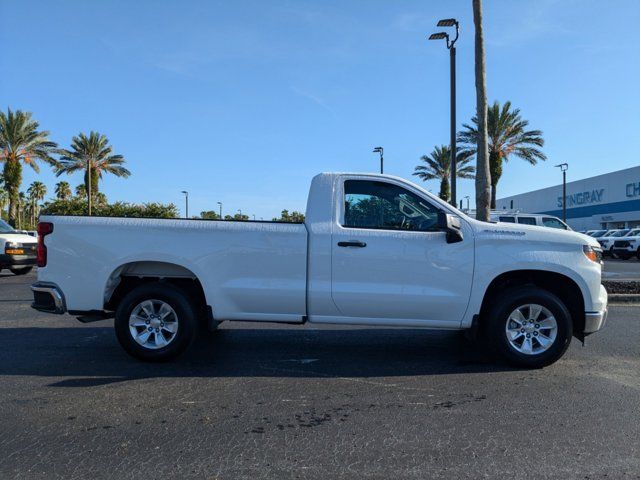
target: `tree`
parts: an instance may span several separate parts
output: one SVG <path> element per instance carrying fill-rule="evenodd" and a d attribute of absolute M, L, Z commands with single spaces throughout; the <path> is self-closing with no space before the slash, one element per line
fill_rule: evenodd
<path fill-rule="evenodd" d="M 489 166 L 487 135 L 487 112 L 486 77 L 484 38 L 482 20 L 482 0 L 472 0 L 475 32 L 475 74 L 476 96 L 476 115 L 478 119 L 478 130 L 476 164 L 476 177 L 475 181 L 476 193 L 476 219 L 487 222 L 490 218 L 490 190 L 491 178 Z"/>
<path fill-rule="evenodd" d="M 281 211 L 281 218 L 273 218 L 272 221 L 292 223 L 300 223 L 304 222 L 305 217 L 302 213 L 295 211 L 291 213 L 286 209 Z"/>
<path fill-rule="evenodd" d="M 424 155 L 419 159 L 426 164 L 416 166 L 413 175 L 418 177 L 424 181 L 437 179 L 440 180 L 440 188 L 439 197 L 447 202 L 450 197 L 450 184 L 451 160 L 450 147 L 445 145 L 439 146 L 435 146 L 433 151 L 428 155 Z M 459 151 L 457 154 L 457 168 L 456 177 L 461 178 L 470 179 L 474 178 L 474 174 L 475 168 L 470 164 L 472 153 Z"/>
<path fill-rule="evenodd" d="M 71 188 L 68 182 L 64 181 L 59 181 L 55 186 L 55 194 L 57 199 L 62 200 L 66 200 L 72 196 Z"/>
<path fill-rule="evenodd" d="M 510 155 L 521 158 L 533 165 L 539 160 L 546 161 L 546 156 L 538 147 L 545 145 L 541 130 L 527 130 L 528 121 L 521 119 L 519 108 L 511 110 L 511 104 L 508 100 L 502 107 L 497 100 L 488 110 L 487 120 L 488 132 L 488 145 L 491 185 L 491 208 L 496 209 L 496 198 L 497 186 L 503 171 L 503 162 L 508 161 Z M 460 141 L 467 145 L 466 151 L 475 154 L 478 137 L 478 117 L 472 117 L 472 125 L 463 124 L 464 130 L 459 133 L 458 137 Z"/>
<path fill-rule="evenodd" d="M 83 133 L 73 137 L 70 150 L 60 149 L 60 165 L 56 173 L 59 177 L 63 173 L 70 174 L 79 171 L 84 171 L 84 180 L 86 188 L 88 201 L 88 214 L 91 215 L 92 203 L 95 195 L 99 190 L 98 182 L 106 172 L 119 177 L 128 177 L 131 173 L 122 165 L 126 162 L 122 155 L 114 154 L 107 137 L 97 132 L 91 131 L 88 136 Z"/>
<path fill-rule="evenodd" d="M 212 220 L 220 220 L 220 215 L 215 211 L 204 211 L 200 212 L 200 217 L 201 219 Z"/>
<path fill-rule="evenodd" d="M 27 165 L 39 173 L 38 160 L 53 166 L 58 165 L 52 155 L 57 145 L 48 139 L 49 131 L 39 130 L 39 123 L 32 119 L 31 113 L 18 110 L 14 112 L 9 108 L 6 113 L 0 111 L 0 162 L 4 162 L 3 177 L 8 196 L 9 208 L 8 220 L 12 227 L 16 225 L 18 211 L 19 193 L 22 181 L 22 174 L 23 164 Z"/>
<path fill-rule="evenodd" d="M 224 220 L 231 221 L 229 220 L 240 221 L 246 221 L 250 220 L 248 215 L 236 213 L 232 216 L 228 215 L 225 215 Z"/>
<path fill-rule="evenodd" d="M 8 193 L 4 188 L 0 188 L 0 219 L 4 218 L 3 217 L 5 207 L 7 204 L 9 198 Z"/>
<path fill-rule="evenodd" d="M 125 217 L 136 218 L 134 217 L 155 218 L 176 218 L 178 215 L 178 208 L 173 204 L 161 204 L 157 203 L 135 204 L 123 202 L 117 202 L 113 204 L 105 203 L 95 203 L 95 214 L 102 216 Z M 78 196 L 63 200 L 57 199 L 53 201 L 45 203 L 42 209 L 42 214 L 59 215 L 84 215 L 86 212 L 86 200 Z"/>
<path fill-rule="evenodd" d="M 30 203 L 31 217 L 31 225 L 35 226 L 38 215 L 38 202 L 42 201 L 46 195 L 47 191 L 46 187 L 43 183 L 38 181 L 34 181 L 30 186 L 27 191 Z"/>
<path fill-rule="evenodd" d="M 87 197 L 87 192 L 86 185 L 84 184 L 80 184 L 75 187 L 75 195 L 78 197 L 86 199 Z"/>

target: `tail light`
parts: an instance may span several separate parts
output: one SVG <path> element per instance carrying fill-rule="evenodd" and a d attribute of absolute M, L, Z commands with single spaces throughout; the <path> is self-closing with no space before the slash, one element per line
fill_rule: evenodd
<path fill-rule="evenodd" d="M 53 223 L 47 222 L 40 222 L 37 227 L 38 238 L 37 249 L 36 247 L 37 255 L 37 267 L 45 267 L 47 263 L 47 249 L 44 243 L 44 237 L 52 233 L 54 227 Z"/>

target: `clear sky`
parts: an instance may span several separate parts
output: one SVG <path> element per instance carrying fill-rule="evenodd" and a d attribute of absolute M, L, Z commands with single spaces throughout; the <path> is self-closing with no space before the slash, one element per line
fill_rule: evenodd
<path fill-rule="evenodd" d="M 322 171 L 377 171 L 378 159 L 370 150 L 379 144 L 385 147 L 386 171 L 409 179 L 420 156 L 449 141 L 449 87 L 448 54 L 443 43 L 425 41 L 439 18 L 457 17 L 462 27 L 458 48 L 458 117 L 460 125 L 475 113 L 472 0 L 226 1 L 60 1 L 0 0 L 0 108 L 30 110 L 57 143 L 66 147 L 74 134 L 92 129 L 107 134 L 117 152 L 124 155 L 133 174 L 128 180 L 106 177 L 100 185 L 110 200 L 173 202 L 183 207 L 181 190 L 189 190 L 192 214 L 224 203 L 224 213 L 242 212 L 269 219 L 284 208 L 303 211 L 311 176 Z M 489 100 L 512 101 L 534 128 L 543 130 L 549 161 L 534 167 L 514 158 L 507 164 L 498 192 L 499 197 L 552 185 L 562 177 L 553 164 L 569 162 L 569 181 L 640 164 L 640 0 L 484 0 Z M 38 177 L 52 192 L 57 178 L 45 167 L 39 177 L 26 170 L 23 188 Z M 459 182 L 459 198 L 473 194 L 473 180 Z M 82 181 L 80 173 L 68 179 L 74 186 Z M 426 187 L 438 192 L 438 182 L 432 181 Z"/>

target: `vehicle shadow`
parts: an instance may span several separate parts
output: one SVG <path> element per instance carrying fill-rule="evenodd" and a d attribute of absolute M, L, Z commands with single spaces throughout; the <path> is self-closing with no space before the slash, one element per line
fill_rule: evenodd
<path fill-rule="evenodd" d="M 171 362 L 156 364 L 140 362 L 126 355 L 117 342 L 111 327 L 84 326 L 80 328 L 0 328 L 0 343 L 3 347 L 0 357 L 0 376 L 29 375 L 51 377 L 68 377 L 51 385 L 58 387 L 86 387 L 146 378 L 177 377 L 314 377 L 322 378 L 357 377 L 391 377 L 493 372 L 513 369 L 494 361 L 464 339 L 461 333 L 412 329 L 366 328 L 348 329 L 264 328 L 223 328 L 212 334 L 203 334 L 185 354 Z"/>

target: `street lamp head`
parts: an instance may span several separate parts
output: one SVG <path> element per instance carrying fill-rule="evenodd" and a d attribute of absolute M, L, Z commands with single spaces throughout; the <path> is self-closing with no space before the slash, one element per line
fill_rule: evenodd
<path fill-rule="evenodd" d="M 458 25 L 458 21 L 454 18 L 450 18 L 448 19 L 442 19 L 438 21 L 437 26 L 440 27 L 450 27 Z"/>
<path fill-rule="evenodd" d="M 372 152 L 375 153 L 379 153 L 383 152 L 383 147 L 375 147 Z"/>
<path fill-rule="evenodd" d="M 186 195 L 189 193 L 186 191 L 182 191 L 180 192 Z"/>
<path fill-rule="evenodd" d="M 435 40 L 446 39 L 448 42 L 449 36 L 447 33 L 443 32 L 437 32 L 439 33 L 434 33 L 430 35 L 428 39 L 431 40 Z"/>
<path fill-rule="evenodd" d="M 562 163 L 555 166 L 556 167 L 561 169 L 561 171 L 564 171 L 568 169 L 568 163 Z"/>
<path fill-rule="evenodd" d="M 222 205 L 222 202 L 218 201 L 217 203 L 218 205 Z"/>

